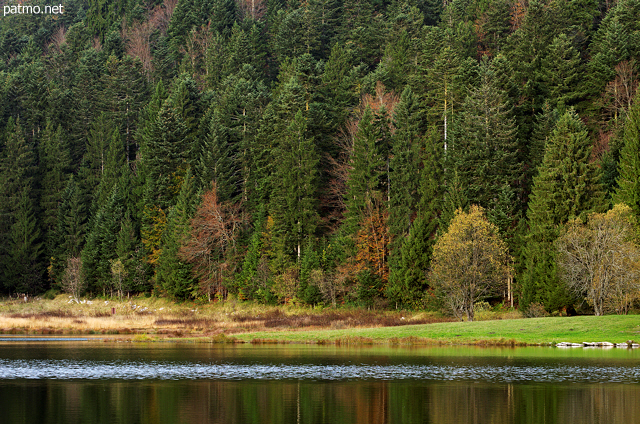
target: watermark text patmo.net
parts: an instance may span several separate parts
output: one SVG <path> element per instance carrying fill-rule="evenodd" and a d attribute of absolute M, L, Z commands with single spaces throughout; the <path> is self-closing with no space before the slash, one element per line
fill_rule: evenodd
<path fill-rule="evenodd" d="M 54 5 L 46 5 L 42 6 L 36 5 L 32 5 L 17 4 L 13 5 L 3 5 L 3 16 L 16 15 L 30 15 L 47 14 L 60 15 L 64 14 L 64 7 L 62 4 Z"/>

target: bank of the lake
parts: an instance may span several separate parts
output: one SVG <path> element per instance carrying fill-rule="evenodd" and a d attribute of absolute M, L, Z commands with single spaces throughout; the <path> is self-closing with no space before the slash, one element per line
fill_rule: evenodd
<path fill-rule="evenodd" d="M 435 312 L 405 311 L 371 311 L 359 308 L 312 308 L 293 305 L 279 306 L 266 306 L 249 302 L 233 301 L 209 303 L 175 303 L 163 298 L 141 297 L 120 300 L 112 299 L 83 299 L 78 302 L 64 295 L 51 299 L 7 300 L 0 302 L 0 334 L 25 335 L 86 336 L 112 338 L 135 341 L 170 341 L 284 343 L 393 344 L 427 345 L 431 344 L 548 345 L 560 342 L 613 342 L 640 341 L 640 315 L 522 318 L 518 311 L 503 310 L 478 312 L 476 322 L 459 322 Z"/>
<path fill-rule="evenodd" d="M 268 342 L 284 342 L 357 343 L 420 344 L 445 344 L 544 345 L 562 342 L 600 342 L 605 341 L 615 343 L 640 340 L 640 316 L 636 315 L 616 316 L 595 316 L 553 317 L 484 321 L 439 323 L 391 327 L 301 331 L 270 331 L 239 334 L 233 336 L 241 341 Z"/>

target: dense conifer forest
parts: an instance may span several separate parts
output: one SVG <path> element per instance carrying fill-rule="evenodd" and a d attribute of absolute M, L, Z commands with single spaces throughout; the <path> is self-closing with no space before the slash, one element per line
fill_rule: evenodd
<path fill-rule="evenodd" d="M 540 313 L 589 309 L 589 298 L 565 284 L 556 240 L 567 231 L 623 202 L 631 208 L 624 221 L 633 223 L 640 212 L 640 103 L 635 102 L 640 54 L 640 0 L 67 0 L 63 14 L 17 14 L 0 17 L 0 289 L 4 294 L 41 293 L 51 289 L 99 296 L 144 292 L 179 299 L 217 300 L 228 296 L 265 303 L 352 304 L 378 308 L 438 309 L 447 306 L 431 268 L 433 249 L 448 231 L 452 220 L 472 209 L 496 231 L 507 251 L 503 272 L 486 300 Z M 608 299 L 609 312 L 634 303 L 638 287 L 626 285 L 623 299 Z"/>

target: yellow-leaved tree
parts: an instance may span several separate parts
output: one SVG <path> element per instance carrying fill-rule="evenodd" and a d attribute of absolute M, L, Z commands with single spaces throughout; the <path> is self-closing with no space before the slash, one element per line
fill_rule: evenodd
<path fill-rule="evenodd" d="M 512 271 L 511 267 L 512 261 L 505 243 L 501 238 L 497 227 L 488 221 L 483 208 L 472 204 L 468 213 L 458 209 L 449 226 L 448 231 L 439 238 L 434 247 L 430 279 L 433 286 L 444 294 L 445 302 L 457 317 L 462 319 L 465 314 L 468 321 L 474 321 L 474 303 L 500 293 L 505 286 Z"/>

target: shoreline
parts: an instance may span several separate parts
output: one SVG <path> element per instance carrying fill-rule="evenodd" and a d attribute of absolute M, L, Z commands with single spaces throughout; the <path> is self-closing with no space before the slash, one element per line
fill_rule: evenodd
<path fill-rule="evenodd" d="M 434 312 L 408 311 L 372 311 L 355 308 L 312 308 L 293 305 L 279 306 L 268 306 L 236 301 L 203 304 L 185 303 L 174 303 L 161 298 L 134 298 L 127 300 L 87 300 L 77 303 L 62 295 L 53 300 L 39 300 L 27 303 L 12 301 L 0 301 L 0 337 L 89 338 L 104 341 L 214 343 L 282 344 L 291 343 L 330 345 L 448 346 L 459 345 L 484 346 L 554 346 L 562 342 L 579 345 L 590 343 L 633 344 L 640 340 L 640 315 L 624 315 L 524 318 L 516 311 L 488 311 L 477 314 L 480 319 L 473 322 L 461 322 Z"/>

